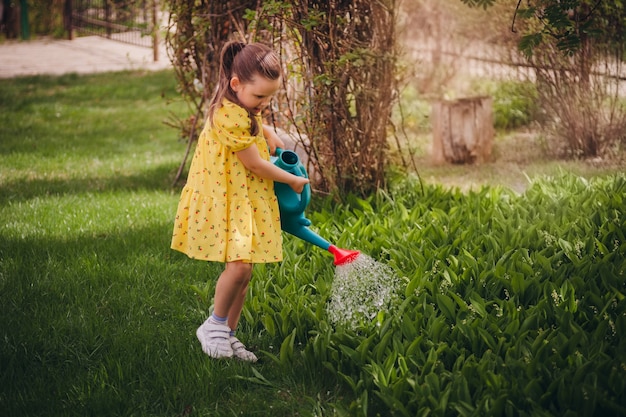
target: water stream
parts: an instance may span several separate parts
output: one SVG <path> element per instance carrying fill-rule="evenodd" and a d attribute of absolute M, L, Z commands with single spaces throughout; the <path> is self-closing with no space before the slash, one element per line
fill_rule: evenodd
<path fill-rule="evenodd" d="M 331 323 L 338 325 L 344 325 L 355 329 L 361 322 L 369 322 L 375 318 L 379 312 L 389 310 L 397 296 L 401 282 L 392 268 L 361 253 L 354 261 L 336 266 L 334 279 L 331 289 L 331 296 L 326 309 Z"/>

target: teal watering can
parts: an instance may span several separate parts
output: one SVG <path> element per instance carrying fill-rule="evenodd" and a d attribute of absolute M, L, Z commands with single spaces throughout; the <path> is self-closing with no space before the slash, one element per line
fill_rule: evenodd
<path fill-rule="evenodd" d="M 306 184 L 301 194 L 296 193 L 289 185 L 275 181 L 274 186 L 279 206 L 282 230 L 332 253 L 334 257 L 334 265 L 340 265 L 352 262 L 359 256 L 360 252 L 338 248 L 327 241 L 311 230 L 309 228 L 311 221 L 305 217 L 304 212 L 310 201 L 311 195 L 310 185 Z M 288 172 L 297 176 L 308 178 L 306 170 L 304 166 L 295 152 L 276 148 L 276 156 L 271 156 L 271 162 L 278 167 Z"/>

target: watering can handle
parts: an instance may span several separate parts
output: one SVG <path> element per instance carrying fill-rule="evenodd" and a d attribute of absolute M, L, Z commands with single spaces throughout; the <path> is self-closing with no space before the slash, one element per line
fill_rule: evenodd
<path fill-rule="evenodd" d="M 311 197 L 311 192 L 310 185 L 309 183 L 305 184 L 305 185 L 301 194 L 301 205 L 304 209 L 305 208 L 307 207 L 310 201 Z"/>
<path fill-rule="evenodd" d="M 304 210 L 308 205 L 310 201 L 311 197 L 311 189 L 309 184 L 306 184 L 300 194 L 300 211 L 304 211 Z M 300 177 L 309 178 L 305 168 L 301 162 L 299 158 L 295 152 L 291 151 L 297 159 L 297 162 L 295 163 L 291 172 L 293 174 Z M 274 155 L 279 159 L 284 150 L 281 148 L 277 147 Z"/>

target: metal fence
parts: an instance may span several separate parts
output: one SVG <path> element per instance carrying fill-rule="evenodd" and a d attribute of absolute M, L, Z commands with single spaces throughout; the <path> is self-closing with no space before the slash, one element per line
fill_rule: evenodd
<path fill-rule="evenodd" d="M 424 37 L 413 40 L 406 49 L 408 56 L 412 61 L 417 62 L 428 68 L 438 68 L 445 67 L 452 73 L 466 76 L 487 78 L 495 80 L 536 80 L 537 70 L 558 70 L 547 66 L 536 67 L 527 60 L 523 59 L 519 51 L 506 49 L 497 46 L 484 44 L 474 41 L 439 41 L 433 37 Z M 601 77 L 618 88 L 621 96 L 626 96 L 626 66 L 620 61 L 609 58 L 598 62 L 592 69 L 592 74 Z"/>
<path fill-rule="evenodd" d="M 69 18 L 70 38 L 74 37 L 74 31 L 82 34 L 102 36 L 109 39 L 135 45 L 154 48 L 154 60 L 158 61 L 158 27 L 157 23 L 158 9 L 156 1 L 152 0 L 70 0 L 69 5 Z"/>

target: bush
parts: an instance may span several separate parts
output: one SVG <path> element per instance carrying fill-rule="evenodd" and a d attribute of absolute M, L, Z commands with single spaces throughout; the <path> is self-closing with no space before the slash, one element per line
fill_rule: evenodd
<path fill-rule="evenodd" d="M 29 2 L 29 20 L 31 24 L 32 32 L 37 35 L 50 36 L 60 38 L 67 35 L 63 19 L 65 1 L 61 0 L 34 0 Z"/>
<path fill-rule="evenodd" d="M 528 126 L 533 122 L 538 110 L 537 100 L 538 96 L 535 86 L 529 82 L 525 82 L 505 81 L 498 84 L 493 94 L 494 104 L 494 119 L 495 127 L 499 129 L 513 129 Z"/>
<path fill-rule="evenodd" d="M 534 121 L 539 108 L 537 103 L 538 95 L 537 90 L 533 83 L 520 81 L 508 81 L 490 82 L 482 79 L 474 88 L 480 94 L 488 95 L 493 97 L 494 127 L 498 129 L 510 130 L 528 126 Z"/>

